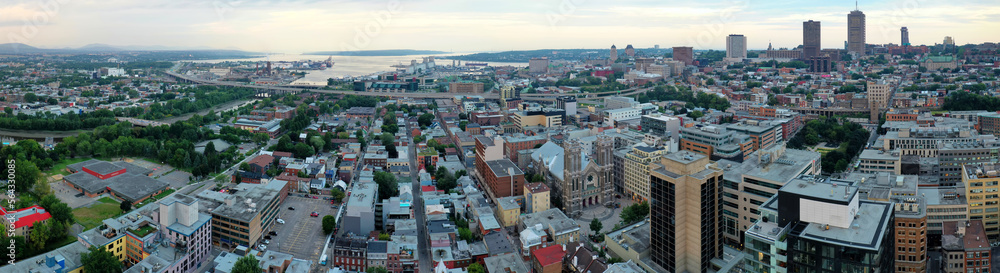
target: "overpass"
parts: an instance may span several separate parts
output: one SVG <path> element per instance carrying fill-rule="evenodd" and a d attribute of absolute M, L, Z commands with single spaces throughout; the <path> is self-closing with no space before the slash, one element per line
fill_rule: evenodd
<path fill-rule="evenodd" d="M 238 82 L 218 81 L 213 81 L 196 78 L 176 73 L 169 69 L 166 74 L 175 78 L 182 82 L 210 85 L 253 88 L 261 91 L 261 93 L 276 94 L 281 94 L 296 93 L 304 91 L 331 94 L 340 94 L 344 95 L 351 94 L 355 95 L 400 98 L 448 99 L 457 96 L 480 96 L 486 99 L 499 99 L 499 94 L 481 93 L 423 93 L 389 92 L 353 91 L 341 90 L 332 90 L 320 89 L 321 86 L 309 85 L 298 86 L 294 85 L 272 86 L 254 85 L 250 85 Z M 632 95 L 645 92 L 653 88 L 631 88 L 623 90 L 588 93 L 560 94 L 521 94 L 521 98 L 526 101 L 534 101 L 555 102 L 555 97 L 570 95 L 576 96 L 580 100 L 595 100 L 605 96 L 618 94 L 623 95 Z"/>

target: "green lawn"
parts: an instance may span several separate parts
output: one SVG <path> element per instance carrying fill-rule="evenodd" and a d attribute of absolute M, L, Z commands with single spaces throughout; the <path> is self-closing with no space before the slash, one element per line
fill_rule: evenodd
<path fill-rule="evenodd" d="M 57 174 L 66 175 L 71 174 L 66 170 L 68 165 L 82 162 L 92 159 L 90 158 L 67 158 L 55 163 L 49 172 L 48 172 L 46 176 L 49 176 Z"/>
<path fill-rule="evenodd" d="M 121 214 L 120 202 L 107 197 L 105 197 L 98 200 L 100 202 L 87 207 L 82 207 L 73 210 L 73 215 L 77 222 L 84 226 L 84 230 L 88 230 L 99 226 L 104 219 L 115 217 Z"/>
<path fill-rule="evenodd" d="M 138 230 L 130 229 L 130 231 L 140 238 L 144 237 L 150 233 L 156 230 L 156 229 L 151 226 L 147 225 L 140 228 Z"/>

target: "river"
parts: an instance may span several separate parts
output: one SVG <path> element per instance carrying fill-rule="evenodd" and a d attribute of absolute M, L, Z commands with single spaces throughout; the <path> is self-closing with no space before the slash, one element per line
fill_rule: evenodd
<path fill-rule="evenodd" d="M 304 77 L 291 84 L 316 85 L 325 85 L 328 78 L 336 78 L 366 76 L 382 72 L 395 71 L 392 65 L 407 64 L 412 60 L 422 61 L 422 57 L 435 56 L 437 65 L 451 65 L 452 61 L 443 58 L 456 55 L 454 52 L 446 54 L 397 56 L 332 56 L 335 63 L 332 68 L 324 70 L 300 70 L 307 73 Z M 331 56 L 321 55 L 286 54 L 276 54 L 265 57 L 237 59 L 201 60 L 190 60 L 184 62 L 205 63 L 236 62 L 247 61 L 255 62 L 260 61 L 300 61 L 305 60 L 320 61 L 325 60 Z M 527 67 L 526 63 L 487 62 L 492 66 L 506 66 Z"/>

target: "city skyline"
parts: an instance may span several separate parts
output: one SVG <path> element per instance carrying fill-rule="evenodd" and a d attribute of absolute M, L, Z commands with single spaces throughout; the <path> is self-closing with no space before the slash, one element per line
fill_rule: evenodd
<path fill-rule="evenodd" d="M 728 34 L 746 34 L 749 50 L 765 49 L 770 42 L 777 48 L 801 45 L 801 22 L 811 20 L 822 22 L 821 48 L 842 48 L 847 38 L 847 14 L 855 8 L 855 2 L 819 3 L 792 1 L 744 4 L 736 2 L 714 1 L 708 3 L 637 1 L 626 3 L 598 3 L 582 1 L 480 3 L 473 5 L 451 1 L 327 1 L 323 0 L 279 1 L 80 1 L 49 0 L 45 1 L 15 1 L 0 7 L 0 30 L 7 38 L 6 42 L 18 42 L 44 48 L 78 47 L 90 44 L 157 46 L 184 48 L 238 49 L 247 51 L 293 53 L 319 51 L 397 49 L 404 48 L 458 52 L 522 50 L 546 48 L 607 48 L 614 44 L 633 44 L 638 48 L 690 46 L 697 50 L 709 49 L 724 50 Z M 867 15 L 867 42 L 871 44 L 900 43 L 900 27 L 911 29 L 910 40 L 915 45 L 941 43 L 945 36 L 952 36 L 960 44 L 1000 41 L 1000 34 L 989 30 L 1000 28 L 1000 8 L 987 1 L 977 0 L 951 1 L 944 3 L 913 0 L 896 3 L 860 3 L 859 9 Z"/>

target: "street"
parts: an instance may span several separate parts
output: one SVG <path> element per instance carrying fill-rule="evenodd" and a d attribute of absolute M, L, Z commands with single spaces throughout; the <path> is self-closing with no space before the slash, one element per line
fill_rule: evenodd
<path fill-rule="evenodd" d="M 416 159 L 416 143 L 413 142 L 412 128 L 409 122 L 406 122 L 407 134 L 409 141 L 409 150 L 408 154 L 410 162 L 411 170 L 410 174 L 412 183 L 414 197 L 415 219 L 417 224 L 418 238 L 419 264 L 420 272 L 431 272 L 434 265 L 432 263 L 430 249 L 428 245 L 429 240 L 426 229 L 425 220 L 425 213 L 420 193 L 419 166 Z"/>

